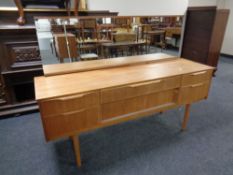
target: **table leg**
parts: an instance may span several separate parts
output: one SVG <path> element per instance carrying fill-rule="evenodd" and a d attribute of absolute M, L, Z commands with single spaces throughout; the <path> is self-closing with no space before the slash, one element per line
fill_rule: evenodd
<path fill-rule="evenodd" d="M 73 145 L 74 150 L 76 158 L 76 163 L 78 167 L 81 167 L 81 161 L 80 150 L 80 146 L 79 139 L 75 136 L 71 136 L 70 138 L 72 139 Z"/>
<path fill-rule="evenodd" d="M 18 9 L 19 16 L 17 20 L 17 23 L 20 25 L 24 25 L 25 23 L 25 19 L 24 10 L 22 4 L 20 0 L 14 0 L 15 4 Z"/>
<path fill-rule="evenodd" d="M 186 129 L 190 114 L 190 109 L 191 105 L 189 104 L 188 103 L 185 107 L 185 112 L 183 121 L 182 125 L 182 129 L 180 130 L 184 131 Z"/>

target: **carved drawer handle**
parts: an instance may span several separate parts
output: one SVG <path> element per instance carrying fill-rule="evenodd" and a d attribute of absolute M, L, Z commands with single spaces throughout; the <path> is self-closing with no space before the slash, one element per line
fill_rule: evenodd
<path fill-rule="evenodd" d="M 207 71 L 203 71 L 201 72 L 193 73 L 192 76 L 201 75 L 207 73 Z"/>
<path fill-rule="evenodd" d="M 204 85 L 204 83 L 200 83 L 200 84 L 193 85 L 191 86 L 192 88 L 199 87 Z"/>
<path fill-rule="evenodd" d="M 136 85 L 131 85 L 128 87 L 134 88 L 139 87 L 144 85 L 155 84 L 160 83 L 163 81 L 161 80 L 157 80 L 155 81 L 149 82 L 134 84 Z"/>
<path fill-rule="evenodd" d="M 80 95 L 79 95 L 67 97 L 58 98 L 57 100 L 62 101 L 70 100 L 78 98 L 81 98 L 85 96 L 86 95 L 88 94 L 82 94 Z"/>

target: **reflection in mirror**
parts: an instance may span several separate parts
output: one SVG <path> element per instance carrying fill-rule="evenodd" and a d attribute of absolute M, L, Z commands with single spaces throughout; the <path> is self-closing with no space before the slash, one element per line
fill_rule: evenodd
<path fill-rule="evenodd" d="M 66 17 L 36 18 L 35 22 L 40 50 L 43 64 L 52 64 L 99 59 L 133 55 L 144 54 L 159 52 L 164 52 L 175 55 L 178 55 L 178 49 L 180 44 L 181 32 L 183 21 L 183 16 L 115 16 L 111 17 L 107 16 L 100 16 L 98 17 Z"/>

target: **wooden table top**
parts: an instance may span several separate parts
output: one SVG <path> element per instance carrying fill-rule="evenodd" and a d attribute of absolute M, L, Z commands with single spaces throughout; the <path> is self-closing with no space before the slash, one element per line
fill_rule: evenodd
<path fill-rule="evenodd" d="M 130 41 L 132 42 L 126 41 L 128 42 L 119 42 L 105 43 L 100 44 L 105 47 L 113 47 L 122 46 L 126 46 L 139 45 L 144 44 L 147 42 L 145 41 L 137 41 L 139 42 L 135 41 Z"/>
<path fill-rule="evenodd" d="M 111 68 L 74 73 L 67 74 L 54 76 L 45 77 L 43 76 L 34 78 L 35 86 L 35 92 L 37 100 L 42 100 L 54 98 L 64 96 L 71 95 L 109 88 L 136 83 L 154 80 L 169 77 L 191 73 L 212 69 L 215 69 L 209 66 L 198 63 L 184 59 L 180 58 L 181 59 L 171 59 L 170 61 L 152 62 L 149 64 L 138 64 L 134 65 Z"/>
<path fill-rule="evenodd" d="M 164 61 L 164 59 L 170 59 L 175 57 L 173 56 L 162 53 L 155 53 L 153 54 L 142 55 L 132 56 L 122 57 L 107 59 L 88 61 L 77 62 L 69 63 L 58 64 L 48 65 L 43 65 L 44 74 L 45 76 L 49 76 L 63 74 L 70 73 L 87 71 L 91 70 L 102 69 L 106 68 L 123 66 L 136 64 L 153 62 Z"/>
<path fill-rule="evenodd" d="M 166 32 L 163 30 L 154 30 L 156 31 L 151 31 L 143 32 L 146 34 L 153 35 L 157 35 L 164 34 Z"/>
<path fill-rule="evenodd" d="M 109 40 L 105 40 L 99 39 L 100 40 L 96 39 L 94 39 L 80 40 L 78 39 L 76 40 L 78 44 L 97 44 L 106 43 L 110 43 L 113 41 Z"/>

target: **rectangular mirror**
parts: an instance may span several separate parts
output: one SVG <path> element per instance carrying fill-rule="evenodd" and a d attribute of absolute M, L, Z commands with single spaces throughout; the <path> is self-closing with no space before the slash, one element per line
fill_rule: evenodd
<path fill-rule="evenodd" d="M 180 44 L 181 33 L 183 22 L 183 16 L 104 16 L 90 17 L 85 17 L 39 17 L 35 18 L 35 23 L 37 34 L 43 65 L 52 64 L 56 64 L 72 62 L 102 59 L 123 56 L 127 56 L 152 53 L 163 52 L 175 55 L 178 55 L 178 51 Z"/>

